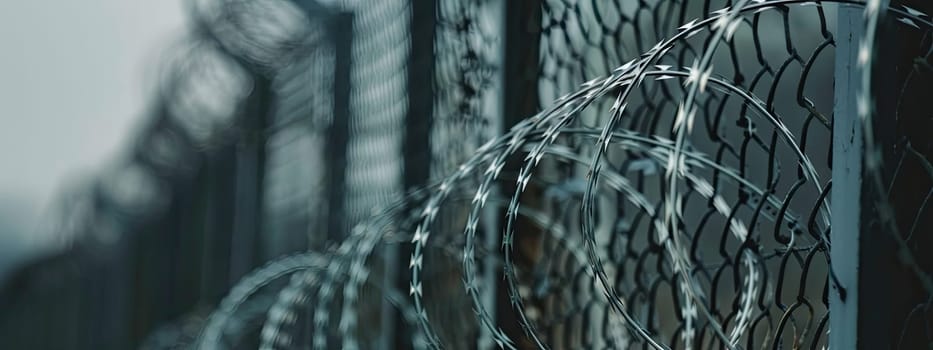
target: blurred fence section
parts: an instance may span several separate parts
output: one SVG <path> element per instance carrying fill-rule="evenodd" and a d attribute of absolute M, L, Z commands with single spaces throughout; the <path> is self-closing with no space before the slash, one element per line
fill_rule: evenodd
<path fill-rule="evenodd" d="M 757 0 L 753 1 L 395 0 L 192 0 L 193 30 L 173 51 L 147 121 L 121 159 L 100 178 L 63 196 L 53 226 L 69 248 L 27 266 L 7 282 L 0 296 L 0 341 L 12 348 L 251 348 L 272 349 L 313 348 L 595 348 L 712 349 L 921 347 L 931 343 L 931 260 L 923 255 L 930 242 L 928 202 L 933 189 L 929 113 L 931 10 L 916 2 Z"/>
<path fill-rule="evenodd" d="M 297 4 L 280 1 L 204 1 L 192 3 L 193 32 L 176 46 L 164 66 L 159 91 L 150 108 L 150 115 L 121 159 L 88 186 L 62 197 L 53 230 L 67 243 L 68 249 L 33 264 L 9 280 L 3 295 L 2 340 L 13 348 L 131 348 L 160 325 L 216 302 L 243 275 L 266 260 L 290 252 L 323 246 L 327 238 L 311 233 L 329 229 L 327 219 L 344 217 L 345 209 L 329 206 L 331 196 L 344 196 L 343 191 L 326 191 L 343 183 L 343 174 L 330 174 L 328 169 L 344 169 L 348 138 L 350 40 L 353 16 L 315 3 Z M 392 187 L 379 182 L 376 189 L 390 192 Z"/>

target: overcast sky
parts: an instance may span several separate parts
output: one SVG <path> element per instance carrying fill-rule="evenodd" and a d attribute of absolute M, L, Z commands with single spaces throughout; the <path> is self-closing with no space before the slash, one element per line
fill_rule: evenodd
<path fill-rule="evenodd" d="M 154 65 L 158 63 L 160 52 L 183 33 L 185 15 L 182 0 L 96 0 L 92 1 L 46 0 L 13 1 L 0 1 L 0 138 L 0 248 L 23 243 L 56 193 L 66 182 L 92 175 L 118 153 L 143 115 L 154 83 Z"/>

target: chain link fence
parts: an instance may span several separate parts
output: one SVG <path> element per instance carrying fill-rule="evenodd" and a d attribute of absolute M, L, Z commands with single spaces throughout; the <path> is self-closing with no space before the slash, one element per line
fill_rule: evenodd
<path fill-rule="evenodd" d="M 365 1 L 204 0 L 192 3 L 193 30 L 169 61 L 153 114 L 127 158 L 106 176 L 65 199 L 57 230 L 72 247 L 21 271 L 4 289 L 1 333 L 14 347 L 145 348 L 574 348 L 919 348 L 933 340 L 929 326 L 932 260 L 926 257 L 929 197 L 933 190 L 929 106 L 931 35 L 930 10 L 915 2 L 766 0 L 754 1 L 677 1 L 467 0 L 439 2 Z M 61 337 L 36 337 L 41 332 L 62 333 Z"/>

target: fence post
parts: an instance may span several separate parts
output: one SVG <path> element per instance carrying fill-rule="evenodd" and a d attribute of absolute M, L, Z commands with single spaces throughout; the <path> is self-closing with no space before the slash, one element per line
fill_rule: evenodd
<path fill-rule="evenodd" d="M 506 76 L 505 69 L 507 57 L 506 41 L 508 20 L 506 16 L 506 9 L 509 4 L 509 0 L 501 0 L 483 3 L 479 11 L 477 20 L 485 18 L 489 21 L 492 33 L 500 34 L 494 49 L 490 56 L 493 61 L 492 66 L 497 68 L 489 86 L 489 92 L 482 96 L 483 112 L 488 118 L 487 138 L 492 139 L 499 137 L 503 134 L 506 122 L 505 117 L 506 99 L 505 92 Z M 499 284 L 502 279 L 500 263 L 496 255 L 491 253 L 500 249 L 501 231 L 500 221 L 501 211 L 493 206 L 487 206 L 482 214 L 483 247 L 490 253 L 483 262 L 483 280 L 482 299 L 483 304 L 494 306 L 487 309 L 492 319 L 498 319 Z M 481 331 L 476 344 L 479 349 L 492 348 L 495 344 L 490 332 Z M 489 190 L 493 197 L 500 197 L 502 192 L 499 186 L 494 186 Z M 483 28 L 481 23 L 476 24 Z"/>
<path fill-rule="evenodd" d="M 858 349 L 900 348 L 909 349 L 928 347 L 924 326 L 911 324 L 911 314 L 929 302 L 931 287 L 929 272 L 933 266 L 932 257 L 921 250 L 932 243 L 930 234 L 909 234 L 916 228 L 927 228 L 933 225 L 930 215 L 923 215 L 923 201 L 931 186 L 930 175 L 922 164 L 930 158 L 929 145 L 928 100 L 931 83 L 928 75 L 910 77 L 914 70 L 915 58 L 927 55 L 922 46 L 921 32 L 900 24 L 895 13 L 883 13 L 874 33 L 865 33 L 863 11 L 840 6 L 837 46 L 836 97 L 833 137 L 833 171 L 831 257 L 833 291 L 830 295 L 830 343 L 833 348 Z M 861 71 L 856 64 L 862 35 L 875 35 L 875 43 L 870 54 L 871 86 L 862 87 L 860 81 Z M 905 5 L 929 13 L 929 1 L 892 1 L 892 6 Z M 867 124 L 859 118 L 858 103 L 866 103 L 871 120 Z M 858 101 L 864 87 L 873 101 Z"/>
<path fill-rule="evenodd" d="M 503 93 L 502 124 L 504 130 L 508 130 L 525 118 L 530 117 L 539 110 L 540 101 L 538 88 L 540 45 L 542 18 L 542 2 L 538 0 L 505 0 L 505 33 Z M 517 314 L 513 310 L 504 276 L 500 271 L 497 286 L 496 321 L 511 338 L 516 341 L 519 348 L 532 347 L 520 326 Z M 513 246 L 540 246 L 535 240 L 539 239 L 541 232 L 535 225 L 519 217 L 516 223 L 516 232 L 522 232 L 514 238 Z M 538 189 L 534 185 L 530 185 L 522 198 L 523 205 L 533 207 L 541 203 L 537 196 Z M 521 163 L 517 159 L 506 163 L 506 172 L 518 172 Z M 511 196 L 516 188 L 513 182 L 499 188 L 505 196 Z M 497 240 L 501 242 L 501 232 L 497 231 L 486 232 Z"/>
<path fill-rule="evenodd" d="M 329 18 L 328 30 L 334 47 L 333 118 L 327 134 L 326 155 L 328 178 L 328 241 L 333 242 L 341 242 L 347 231 L 345 200 L 347 192 L 346 187 L 347 150 L 349 139 L 351 76 L 353 28 L 353 14 L 348 12 L 336 12 Z"/>
<path fill-rule="evenodd" d="M 234 216 L 236 181 L 234 177 L 236 166 L 236 144 L 224 145 L 214 153 L 204 156 L 204 168 L 195 181 L 203 186 L 200 190 L 207 196 L 203 229 L 204 241 L 201 260 L 202 272 L 200 291 L 202 302 L 215 303 L 226 293 L 236 280 L 230 277 L 232 258 L 232 244 L 230 233 L 233 229 L 233 221 L 229 219 Z"/>
<path fill-rule="evenodd" d="M 437 3 L 433 1 L 411 1 L 409 30 L 410 36 L 410 48 L 407 67 L 407 92 L 408 108 L 405 119 L 402 149 L 403 165 L 403 192 L 407 193 L 428 184 L 430 178 L 432 154 L 431 147 L 431 132 L 433 124 L 435 87 L 435 59 L 434 50 L 435 46 Z M 385 333 L 384 344 L 387 348 L 408 349 L 413 347 L 412 337 L 413 331 L 407 324 L 400 312 L 396 312 L 388 302 L 383 302 L 383 313 L 382 328 Z M 386 275 L 395 281 L 386 281 L 394 284 L 399 291 L 407 291 L 410 283 L 410 271 L 407 267 L 414 247 L 410 244 L 401 244 L 387 252 L 387 268 Z M 409 205 L 408 210 L 415 210 Z"/>
<path fill-rule="evenodd" d="M 857 52 L 864 25 L 863 14 L 859 8 L 839 6 L 836 36 L 836 51 L 834 97 L 832 154 L 831 222 L 830 281 L 831 289 L 828 297 L 830 306 L 830 324 L 829 343 L 835 349 L 855 349 L 856 343 L 858 312 L 858 281 L 860 222 L 860 194 L 862 178 L 862 155 L 863 149 L 861 125 L 857 116 L 857 88 L 860 77 L 857 61 Z"/>
<path fill-rule="evenodd" d="M 236 152 L 235 180 L 236 186 L 231 246 L 231 257 L 237 257 L 230 261 L 230 282 L 235 283 L 258 264 L 258 248 L 261 225 L 261 217 L 264 182 L 266 138 L 265 131 L 272 101 L 271 82 L 257 73 L 253 72 L 253 90 L 246 103 L 242 116 L 242 138 L 238 141 Z"/>

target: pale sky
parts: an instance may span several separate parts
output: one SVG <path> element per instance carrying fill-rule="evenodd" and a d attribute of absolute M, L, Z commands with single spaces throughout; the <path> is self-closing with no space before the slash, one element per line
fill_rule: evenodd
<path fill-rule="evenodd" d="M 65 184 L 94 174 L 123 149 L 134 127 L 140 122 L 154 89 L 155 69 L 162 51 L 184 33 L 185 0 L 96 0 L 92 1 L 46 0 L 13 1 L 0 1 L 0 140 L 0 246 L 12 246 L 28 237 L 57 191 Z"/>

